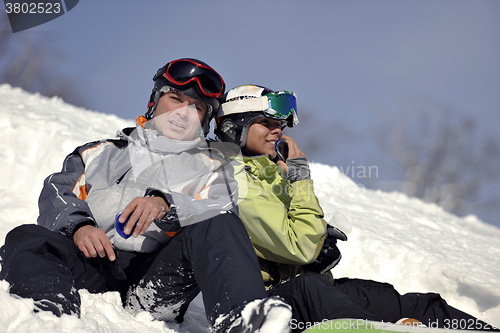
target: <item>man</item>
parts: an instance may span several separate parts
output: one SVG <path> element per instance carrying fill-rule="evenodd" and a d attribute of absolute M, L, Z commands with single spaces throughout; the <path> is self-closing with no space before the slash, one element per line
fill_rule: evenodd
<path fill-rule="evenodd" d="M 225 157 L 215 148 L 209 147 L 204 139 L 224 92 L 225 83 L 216 71 L 199 60 L 185 58 L 169 62 L 156 73 L 147 112 L 138 118 L 136 128 L 127 128 L 120 132 L 117 139 L 92 142 L 79 147 L 65 159 L 62 171 L 46 178 L 40 198 L 38 225 L 24 225 L 16 228 L 7 235 L 3 253 L 4 260 L 0 277 L 11 283 L 10 293 L 35 300 L 36 311 L 50 311 L 59 316 L 63 314 L 80 314 L 80 298 L 77 289 L 86 289 L 92 292 L 119 291 L 126 308 L 133 313 L 146 310 L 159 320 L 181 322 L 190 302 L 202 291 L 208 321 L 214 326 L 213 332 L 241 332 L 249 323 L 241 319 L 241 310 L 250 302 L 251 311 L 249 332 L 261 328 L 273 314 L 280 314 L 283 330 L 288 331 L 289 306 L 279 299 L 268 299 L 249 237 L 237 215 L 233 200 L 237 186 Z"/>

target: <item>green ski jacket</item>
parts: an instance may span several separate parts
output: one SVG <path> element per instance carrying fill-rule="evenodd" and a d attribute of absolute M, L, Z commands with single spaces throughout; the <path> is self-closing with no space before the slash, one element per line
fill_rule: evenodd
<path fill-rule="evenodd" d="M 292 183 L 288 180 L 280 167 L 273 162 L 267 156 L 247 157 L 243 158 L 244 163 L 236 167 L 235 176 L 239 186 L 238 205 L 240 217 L 248 232 L 260 262 L 261 269 L 264 280 L 268 286 L 302 272 L 301 266 L 312 262 L 316 259 L 323 244 L 327 223 L 323 220 L 324 213 L 314 192 L 312 179 L 299 180 Z"/>

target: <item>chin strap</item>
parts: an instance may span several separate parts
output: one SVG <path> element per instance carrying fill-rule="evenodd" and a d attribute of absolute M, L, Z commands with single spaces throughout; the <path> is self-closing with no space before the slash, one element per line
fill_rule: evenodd
<path fill-rule="evenodd" d="M 270 160 L 276 164 L 278 164 L 276 163 L 280 160 L 277 154 L 276 155 L 273 159 L 271 156 L 272 155 L 268 155 Z"/>

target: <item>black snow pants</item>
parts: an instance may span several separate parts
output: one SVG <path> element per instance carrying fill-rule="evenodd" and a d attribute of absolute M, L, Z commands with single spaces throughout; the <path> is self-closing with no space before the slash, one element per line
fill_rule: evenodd
<path fill-rule="evenodd" d="M 292 332 L 302 332 L 301 328 L 310 326 L 314 323 L 319 323 L 326 319 L 335 319 L 348 318 L 374 320 L 394 323 L 402 318 L 413 318 L 418 320 L 429 327 L 453 328 L 454 323 L 462 325 L 454 328 L 485 329 L 492 329 L 492 327 L 470 315 L 450 306 L 438 293 L 411 293 L 400 295 L 391 284 L 369 280 L 342 278 L 335 280 L 333 284 L 326 278 L 318 274 L 306 273 L 285 281 L 274 287 L 269 292 L 270 296 L 281 296 L 293 307 Z"/>
<path fill-rule="evenodd" d="M 155 319 L 168 321 L 173 320 L 181 322 L 189 304 L 201 290 L 208 320 L 212 325 L 217 317 L 249 301 L 267 297 L 256 256 L 244 226 L 236 215 L 228 213 L 186 227 L 163 248 L 156 252 L 148 254 L 122 251 L 117 251 L 117 259 L 112 262 L 105 258 L 86 258 L 70 238 L 36 225 L 23 225 L 12 230 L 6 237 L 0 280 L 4 279 L 10 283 L 10 293 L 37 301 L 47 300 L 62 308 L 65 314 L 79 314 L 81 301 L 77 289 L 85 289 L 93 293 L 112 291 L 120 292 L 125 307 L 132 312 L 149 311 Z"/>

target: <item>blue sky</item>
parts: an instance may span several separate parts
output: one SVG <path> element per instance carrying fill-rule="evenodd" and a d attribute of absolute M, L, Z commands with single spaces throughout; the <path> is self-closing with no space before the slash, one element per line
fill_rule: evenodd
<path fill-rule="evenodd" d="M 60 18 L 25 32 L 59 50 L 63 58 L 60 65 L 81 83 L 82 93 L 95 110 L 133 119 L 144 110 L 151 87 L 151 78 L 155 71 L 169 60 L 185 56 L 201 58 L 222 73 L 229 87 L 247 83 L 258 83 L 276 89 L 289 89 L 297 92 L 300 105 L 325 113 L 325 117 L 339 118 L 361 122 L 380 105 L 392 105 L 395 101 L 422 96 L 429 96 L 465 113 L 478 112 L 487 125 L 500 119 L 500 1 L 425 0 L 415 1 L 207 1 L 179 1 L 81 0 L 74 9 Z"/>
<path fill-rule="evenodd" d="M 381 109 L 396 109 L 399 105 L 424 100 L 449 109 L 451 117 L 473 116 L 482 132 L 495 133 L 500 121 L 500 1 L 494 0 L 369 0 L 340 1 L 266 0 L 240 1 L 218 0 L 211 1 L 117 0 L 83 0 L 69 12 L 56 20 L 14 35 L 19 38 L 26 34 L 56 51 L 52 64 L 75 81 L 80 94 L 90 109 L 132 119 L 145 112 L 152 86 L 151 79 L 157 69 L 170 60 L 182 57 L 193 57 L 203 60 L 220 72 L 229 87 L 251 83 L 263 85 L 276 90 L 292 90 L 298 94 L 299 117 L 304 125 L 288 133 L 302 137 L 300 131 L 316 132 L 323 142 L 331 142 L 310 157 L 315 161 L 333 165 L 349 166 L 353 164 L 381 165 L 381 177 L 391 178 L 391 168 L 377 159 L 379 155 L 373 144 L 375 127 L 381 123 Z M 0 21 L 8 18 L 0 13 Z"/>

